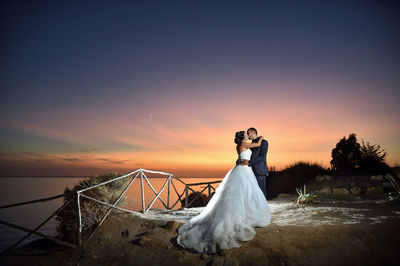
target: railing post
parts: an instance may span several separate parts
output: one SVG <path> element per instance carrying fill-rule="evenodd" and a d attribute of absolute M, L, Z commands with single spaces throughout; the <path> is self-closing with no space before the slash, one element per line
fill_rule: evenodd
<path fill-rule="evenodd" d="M 170 189 L 171 179 L 171 175 L 169 175 L 168 178 L 168 189 L 167 204 L 167 209 L 170 209 Z"/>
<path fill-rule="evenodd" d="M 185 188 L 185 208 L 189 207 L 188 206 L 188 185 L 186 185 Z"/>
<path fill-rule="evenodd" d="M 141 184 L 141 188 L 142 204 L 142 211 L 143 215 L 145 212 L 145 208 L 146 210 L 145 205 L 144 191 L 143 178 L 143 173 L 141 169 L 140 172 L 140 176 Z"/>
<path fill-rule="evenodd" d="M 82 223 L 81 216 L 80 199 L 80 193 L 77 193 L 77 199 L 78 215 L 79 222 L 78 237 L 78 246 L 81 247 L 82 245 Z"/>
<path fill-rule="evenodd" d="M 210 201 L 211 193 L 211 186 L 212 185 L 208 184 L 208 198 Z"/>

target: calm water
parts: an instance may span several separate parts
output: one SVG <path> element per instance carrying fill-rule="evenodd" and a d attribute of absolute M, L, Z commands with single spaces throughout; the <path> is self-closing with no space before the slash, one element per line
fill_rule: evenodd
<path fill-rule="evenodd" d="M 0 206 L 62 194 L 66 187 L 72 188 L 76 183 L 85 178 L 65 178 L 57 177 L 51 178 L 25 177 L 15 177 L 11 178 L 3 177 L 0 180 Z M 50 201 L 37 203 L 0 210 L 0 219 L 12 223 L 33 229 L 43 221 L 62 205 L 64 198 L 60 198 Z M 119 206 L 125 207 L 134 210 L 141 210 L 142 206 L 141 197 L 141 190 L 140 179 L 137 178 L 127 192 L 125 202 Z M 3 250 L 23 237 L 26 233 L 6 226 L 0 225 L 0 250 Z M 43 226 L 39 231 L 46 234 L 52 235 L 56 235 L 56 222 L 54 218 Z M 150 204 L 155 195 L 148 184 L 144 180 L 145 202 L 146 207 Z M 155 178 L 149 177 L 150 183 L 158 193 L 165 182 L 166 178 Z M 221 178 L 179 178 L 186 183 L 197 183 L 201 182 L 221 180 Z M 172 205 L 178 198 L 171 184 L 171 194 L 170 205 Z M 184 189 L 184 185 L 175 179 L 174 182 L 175 186 L 180 194 Z M 167 185 L 161 195 L 162 200 L 167 204 Z M 164 208 L 159 199 L 157 199 L 152 208 Z M 31 236 L 21 244 L 40 238 L 39 236 Z M 173 209 L 181 208 L 180 202 Z M 197 186 L 196 190 L 201 189 L 202 186 Z M 216 183 L 214 187 L 219 186 Z"/>

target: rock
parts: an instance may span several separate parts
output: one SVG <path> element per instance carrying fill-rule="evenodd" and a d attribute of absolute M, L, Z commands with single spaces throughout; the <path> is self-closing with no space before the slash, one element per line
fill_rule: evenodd
<path fill-rule="evenodd" d="M 329 175 L 317 175 L 316 179 L 314 179 L 318 182 L 328 181 L 332 180 L 332 177 Z"/>
<path fill-rule="evenodd" d="M 382 186 L 385 188 L 389 189 L 393 189 L 393 185 L 389 182 L 384 181 L 383 183 L 382 181 Z"/>
<path fill-rule="evenodd" d="M 379 181 L 383 180 L 384 176 L 383 178 L 383 175 L 374 175 L 373 177 L 372 175 L 370 179 L 373 180 L 379 180 Z"/>
<path fill-rule="evenodd" d="M 366 195 L 380 194 L 384 193 L 384 189 L 383 186 L 372 186 L 367 188 Z"/>
<path fill-rule="evenodd" d="M 239 262 L 236 260 L 231 258 L 227 258 L 224 260 L 224 264 L 222 265 L 227 266 L 239 266 Z"/>
<path fill-rule="evenodd" d="M 187 256 L 185 255 L 181 255 L 178 259 L 179 262 L 183 262 L 187 260 Z"/>
<path fill-rule="evenodd" d="M 138 244 L 141 245 L 146 245 L 150 243 L 151 241 L 151 239 L 145 236 L 141 236 L 138 241 Z"/>
<path fill-rule="evenodd" d="M 111 234 L 103 234 L 105 235 L 101 236 L 101 240 L 105 241 L 110 240 L 111 240 L 112 237 Z"/>
<path fill-rule="evenodd" d="M 219 257 L 217 257 L 213 259 L 209 264 L 211 266 L 223 266 L 224 264 L 224 260 L 226 259 Z"/>
<path fill-rule="evenodd" d="M 361 188 L 359 187 L 352 187 L 350 190 L 350 192 L 354 195 L 359 195 L 361 192 Z"/>
<path fill-rule="evenodd" d="M 347 188 L 343 188 L 344 187 L 340 188 L 333 188 L 332 194 L 333 193 L 335 195 L 347 195 L 349 194 L 349 190 Z"/>
<path fill-rule="evenodd" d="M 239 266 L 239 264 L 237 260 L 231 258 L 227 258 L 217 257 L 211 261 L 209 265 L 212 266 Z"/>
<path fill-rule="evenodd" d="M 181 222 L 175 221 L 168 221 L 166 225 L 166 229 L 170 231 L 176 231 L 182 224 Z"/>
<path fill-rule="evenodd" d="M 287 193 L 286 193 L 282 193 L 278 195 L 277 198 L 280 198 L 289 197 L 292 195 Z"/>
<path fill-rule="evenodd" d="M 122 237 L 127 238 L 129 237 L 129 230 L 128 229 L 126 230 L 121 232 Z"/>
<path fill-rule="evenodd" d="M 323 188 L 320 190 L 319 191 L 320 194 L 332 194 L 332 189 L 330 187 L 327 187 Z"/>
<path fill-rule="evenodd" d="M 188 256 L 187 258 L 187 255 L 185 251 L 182 251 L 180 257 L 178 259 L 179 262 L 183 262 L 187 260 Z"/>
<path fill-rule="evenodd" d="M 232 250 L 230 249 L 222 249 L 220 252 L 220 254 L 224 257 L 230 257 L 232 254 Z"/>
<path fill-rule="evenodd" d="M 322 182 L 326 179 L 323 178 L 325 177 L 321 175 L 317 175 L 315 180 L 318 182 Z"/>

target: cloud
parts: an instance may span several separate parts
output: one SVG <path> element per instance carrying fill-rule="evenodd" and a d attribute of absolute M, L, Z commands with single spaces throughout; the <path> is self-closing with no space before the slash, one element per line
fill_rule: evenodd
<path fill-rule="evenodd" d="M 21 154 L 37 157 L 44 157 L 44 155 L 42 154 L 37 153 L 33 152 L 25 151 L 27 152 L 20 152 L 20 154 Z"/>
<path fill-rule="evenodd" d="M 70 157 L 68 157 L 54 156 L 54 158 L 56 158 L 60 160 L 71 162 L 76 162 L 85 161 L 89 160 L 86 158 Z"/>
<path fill-rule="evenodd" d="M 117 160 L 106 158 L 99 158 L 98 160 L 114 164 L 124 164 L 131 161 L 132 160 Z"/>

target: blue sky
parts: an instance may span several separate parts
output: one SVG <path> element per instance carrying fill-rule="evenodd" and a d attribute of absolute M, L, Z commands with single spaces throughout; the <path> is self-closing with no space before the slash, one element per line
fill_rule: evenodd
<path fill-rule="evenodd" d="M 25 173 L 34 168 L 37 173 L 65 173 L 66 166 L 71 173 L 94 172 L 103 169 L 120 169 L 121 165 L 106 164 L 105 158 L 126 163 L 123 169 L 129 169 L 139 164 L 154 168 L 183 169 L 201 174 L 204 168 L 226 169 L 236 155 L 231 150 L 231 136 L 235 131 L 252 126 L 259 128 L 271 141 L 270 163 L 281 167 L 294 160 L 318 160 L 327 166 L 331 150 L 340 138 L 353 132 L 365 140 L 380 144 L 388 151 L 388 161 L 393 165 L 400 162 L 399 84 L 400 64 L 399 4 L 394 1 L 97 1 L 2 1 L 1 6 L 1 49 L 2 53 L 0 127 L 1 162 L 7 166 L 7 173 Z M 49 158 L 82 158 L 82 164 L 60 165 L 63 161 L 55 161 L 50 172 L 48 163 L 30 168 L 29 163 L 36 162 L 32 155 Z M 87 161 L 101 161 L 101 165 Z"/>

